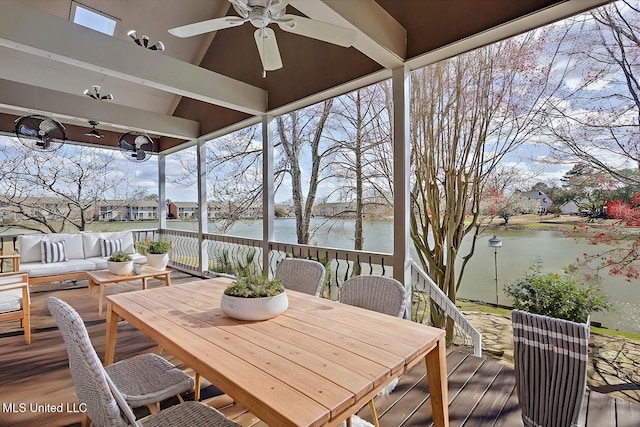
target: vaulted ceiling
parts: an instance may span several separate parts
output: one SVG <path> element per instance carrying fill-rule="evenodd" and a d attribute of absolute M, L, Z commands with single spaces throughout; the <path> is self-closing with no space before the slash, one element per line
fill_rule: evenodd
<path fill-rule="evenodd" d="M 413 69 L 581 12 L 609 2 L 604 0 L 289 0 L 286 12 L 354 29 L 358 35 L 352 47 L 345 48 L 287 32 L 273 25 L 283 64 L 281 69 L 267 72 L 265 78 L 253 33 L 255 29 L 250 23 L 188 38 L 179 38 L 169 34 L 168 29 L 208 19 L 237 15 L 228 0 L 81 0 L 77 3 L 118 19 L 114 37 L 72 23 L 69 19 L 75 0 L 0 0 L 0 132 L 13 133 L 14 119 L 29 112 L 50 114 L 66 126 L 68 139 L 82 143 L 115 146 L 118 135 L 129 130 L 142 130 L 158 138 L 158 152 L 172 152 L 202 136 L 218 135 L 259 121 L 262 114 L 280 114 L 390 77 L 391 70 L 404 66 Z M 151 44 L 161 40 L 166 48 L 162 53 L 137 46 L 127 34 L 130 29 L 149 36 Z M 104 93 L 113 93 L 114 100 L 96 101 L 82 94 L 93 85 L 100 85 Z M 99 122 L 98 130 L 107 137 L 97 140 L 85 136 L 91 119 Z M 269 0 L 248 0 L 253 4 Z"/>

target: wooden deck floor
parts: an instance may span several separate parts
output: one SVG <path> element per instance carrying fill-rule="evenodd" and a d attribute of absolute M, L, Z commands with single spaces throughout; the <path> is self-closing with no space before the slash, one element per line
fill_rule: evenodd
<path fill-rule="evenodd" d="M 25 345 L 22 334 L 14 322 L 0 323 L 0 426 L 78 426 L 82 414 L 73 411 L 79 409 L 67 363 L 67 356 L 61 336 L 45 306 L 46 297 L 54 295 L 70 303 L 83 317 L 99 356 L 103 356 L 105 332 L 104 320 L 98 316 L 98 298 L 96 294 L 89 297 L 85 281 L 79 281 L 76 286 L 70 283 L 36 286 L 32 288 L 32 345 Z M 493 360 L 477 358 L 459 351 L 449 351 L 447 359 L 451 426 L 522 426 L 515 389 L 513 368 Z M 382 427 L 410 426 L 422 427 L 431 425 L 431 408 L 424 364 L 420 364 L 401 378 L 396 388 L 390 395 L 379 397 L 376 402 Z M 594 392 L 588 392 L 583 412 L 583 426 L 592 427 L 625 426 L 640 426 L 640 406 Z M 119 328 L 116 360 L 155 349 L 156 344 L 132 327 L 124 325 Z M 243 425 L 258 427 L 265 425 L 238 405 L 231 404 L 223 397 L 215 397 L 219 391 L 209 385 L 203 392 L 203 398 Z M 125 283 L 107 288 L 107 294 L 139 289 L 139 283 Z M 195 280 L 175 271 L 171 276 L 174 283 Z M 366 406 L 359 414 L 364 420 L 371 420 L 369 411 Z M 181 362 L 165 354 L 174 363 L 191 373 Z M 150 280 L 149 287 L 163 286 L 162 282 Z M 35 404 L 50 406 L 34 408 Z"/>

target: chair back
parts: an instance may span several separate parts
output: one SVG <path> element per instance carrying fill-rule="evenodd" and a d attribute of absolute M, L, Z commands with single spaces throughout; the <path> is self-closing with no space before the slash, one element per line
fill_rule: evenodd
<path fill-rule="evenodd" d="M 276 270 L 275 277 L 281 281 L 285 289 L 297 291 L 316 296 L 319 296 L 325 276 L 326 272 L 324 265 L 319 262 L 305 259 L 289 258 L 285 258 L 278 266 Z"/>
<path fill-rule="evenodd" d="M 404 286 L 398 281 L 390 277 L 378 276 L 373 275 L 367 276 L 355 276 L 344 282 L 340 290 L 340 302 L 398 317 L 403 316 L 405 309 L 406 299 Z"/>
<path fill-rule="evenodd" d="M 47 297 L 47 303 L 48 309 L 54 318 L 63 337 L 68 355 L 70 368 L 76 393 L 79 401 L 87 405 L 87 414 L 91 420 L 92 425 L 99 427 L 121 427 L 140 424 L 136 422 L 133 412 L 108 376 L 91 342 L 83 321 L 79 315 L 69 304 L 55 297 Z"/>
<path fill-rule="evenodd" d="M 543 425 L 551 427 L 566 427 L 579 425 L 580 415 L 586 389 L 589 339 L 589 325 L 539 315 L 513 309 L 512 316 L 516 388 L 522 413 L 523 424 L 528 427 Z"/>

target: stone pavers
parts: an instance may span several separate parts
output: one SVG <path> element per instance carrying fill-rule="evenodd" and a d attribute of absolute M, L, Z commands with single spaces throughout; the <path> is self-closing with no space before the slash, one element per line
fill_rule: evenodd
<path fill-rule="evenodd" d="M 636 403 L 640 403 L 640 342 L 621 337 L 596 334 L 592 332 L 590 339 L 590 347 L 588 375 L 588 387 L 593 390 Z M 483 336 L 483 354 L 487 357 L 495 358 L 509 364 L 513 365 L 513 350 L 511 321 L 510 317 L 474 311 L 463 311 L 467 318 L 479 329 Z"/>

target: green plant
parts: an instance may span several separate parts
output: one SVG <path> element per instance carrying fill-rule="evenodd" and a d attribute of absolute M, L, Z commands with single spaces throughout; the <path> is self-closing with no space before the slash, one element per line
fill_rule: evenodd
<path fill-rule="evenodd" d="M 171 247 L 171 246 L 170 242 L 162 241 L 152 241 L 148 243 L 147 249 L 147 253 L 154 254 L 164 254 L 168 253 Z"/>
<path fill-rule="evenodd" d="M 231 296 L 250 298 L 255 298 L 275 296 L 285 291 L 281 281 L 277 279 L 270 280 L 263 276 L 253 275 L 249 275 L 240 277 L 225 289 L 224 294 Z"/>
<path fill-rule="evenodd" d="M 122 252 L 118 252 L 114 254 L 107 260 L 114 262 L 128 262 L 133 260 L 131 256 L 129 254 Z"/>
<path fill-rule="evenodd" d="M 506 293 L 513 299 L 513 308 L 528 312 L 582 323 L 586 322 L 591 313 L 611 309 L 605 294 L 595 287 L 585 285 L 570 275 L 562 275 L 555 273 L 542 273 L 542 262 L 538 259 L 529 269 L 528 273 L 523 277 L 509 284 L 506 289 Z"/>

